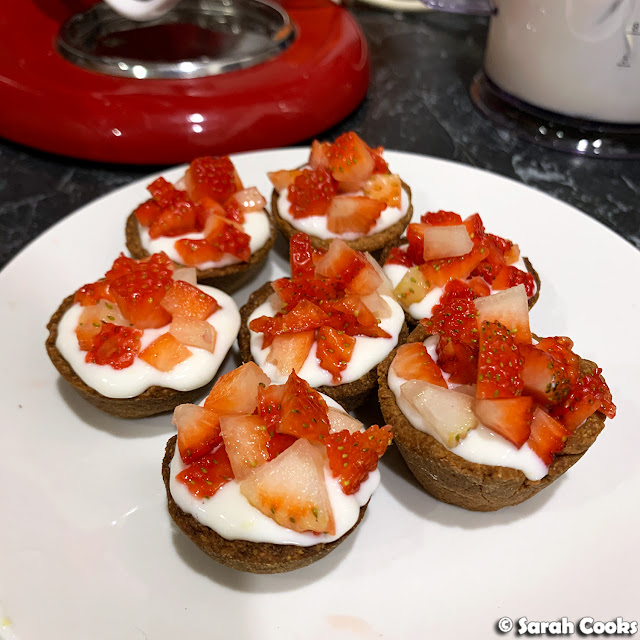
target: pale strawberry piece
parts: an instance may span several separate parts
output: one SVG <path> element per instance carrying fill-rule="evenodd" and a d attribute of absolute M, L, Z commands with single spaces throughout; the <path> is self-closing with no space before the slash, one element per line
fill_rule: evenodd
<path fill-rule="evenodd" d="M 282 526 L 299 532 L 310 531 L 335 534 L 335 522 L 325 483 L 324 470 L 324 457 L 320 450 L 302 437 L 271 461 L 258 467 L 251 475 L 240 483 L 240 491 L 253 506 Z"/>
<path fill-rule="evenodd" d="M 367 262 L 346 287 L 347 290 L 357 294 L 363 296 L 376 292 L 383 283 L 382 276 Z"/>
<path fill-rule="evenodd" d="M 344 195 L 333 198 L 326 213 L 328 230 L 337 234 L 353 233 L 366 234 L 374 227 L 382 211 L 387 206 L 383 203 L 364 196 L 348 196 Z"/>
<path fill-rule="evenodd" d="M 255 469 L 269 460 L 268 442 L 270 438 L 264 421 L 260 416 L 252 415 L 222 415 L 220 419 L 220 430 L 235 478 L 240 481 L 251 475 Z"/>
<path fill-rule="evenodd" d="M 347 284 L 354 278 L 365 265 L 365 260 L 361 254 L 350 247 L 342 239 L 336 239 L 331 242 L 327 251 L 316 263 L 315 268 L 317 275 L 332 279 L 339 279 L 342 283 Z"/>
<path fill-rule="evenodd" d="M 193 267 L 176 267 L 176 268 L 172 275 L 172 279 L 175 281 L 184 281 L 194 286 L 198 285 L 197 284 L 197 280 L 196 269 Z"/>
<path fill-rule="evenodd" d="M 198 320 L 181 316 L 175 316 L 169 326 L 169 332 L 180 342 L 185 345 L 204 349 L 212 353 L 214 352 L 215 348 L 217 333 L 214 327 L 204 320 Z"/>
<path fill-rule="evenodd" d="M 399 302 L 405 309 L 413 304 L 421 301 L 432 287 L 431 283 L 427 282 L 424 277 L 418 266 L 408 269 L 408 270 L 395 288 L 394 292 Z"/>
<path fill-rule="evenodd" d="M 361 296 L 361 300 L 365 305 L 374 315 L 378 320 L 391 317 L 392 313 L 391 308 L 384 298 L 376 292 L 374 292 L 367 295 Z"/>
<path fill-rule="evenodd" d="M 103 299 L 97 302 L 97 304 L 83 307 L 76 329 L 76 333 L 79 345 L 81 350 L 87 351 L 91 348 L 94 336 L 98 335 L 104 323 L 109 323 L 121 326 L 130 326 L 130 323 L 125 319 L 116 303 Z"/>
<path fill-rule="evenodd" d="M 256 187 L 249 187 L 233 194 L 225 203 L 225 208 L 230 201 L 234 201 L 238 205 L 241 212 L 246 213 L 263 210 L 267 203 L 265 199 Z"/>
<path fill-rule="evenodd" d="M 204 292 L 196 286 L 181 280 L 177 280 L 161 301 L 161 306 L 169 312 L 172 317 L 181 316 L 201 320 L 205 320 L 221 307 L 218 302 L 211 296 Z"/>
<path fill-rule="evenodd" d="M 193 355 L 190 350 L 169 333 L 164 333 L 142 350 L 138 357 L 160 371 L 165 372 L 170 371 Z"/>
<path fill-rule="evenodd" d="M 219 415 L 232 414 L 252 414 L 258 405 L 258 386 L 262 384 L 267 386 L 271 383 L 270 379 L 255 362 L 249 362 L 220 377 L 214 385 L 204 404 L 206 408 L 216 411 Z"/>
<path fill-rule="evenodd" d="M 332 144 L 325 142 L 319 142 L 318 140 L 314 140 L 311 145 L 309 160 L 309 164 L 311 168 L 316 169 L 320 167 L 325 168 L 329 168 L 329 160 L 327 156 L 327 152 Z"/>
<path fill-rule="evenodd" d="M 221 441 L 220 430 L 220 420 L 216 413 L 194 404 L 183 404 L 177 406 L 174 411 L 172 422 L 177 428 L 177 439 L 178 449 L 183 462 L 189 463 L 210 452 Z"/>
<path fill-rule="evenodd" d="M 473 249 L 474 245 L 464 224 L 460 225 L 444 226 L 427 226 L 424 230 L 424 247 L 423 254 L 424 260 L 430 260 L 451 257 L 458 257 L 467 254 Z"/>
<path fill-rule="evenodd" d="M 364 427 L 363 423 L 342 410 L 334 407 L 328 407 L 327 414 L 329 421 L 331 433 L 337 433 L 343 430 L 347 430 L 351 433 L 362 430 Z"/>
<path fill-rule="evenodd" d="M 366 180 L 363 186 L 364 195 L 370 198 L 381 201 L 390 207 L 399 208 L 401 205 L 401 198 L 402 188 L 400 176 L 393 174 L 375 173 Z"/>
<path fill-rule="evenodd" d="M 281 192 L 285 189 L 289 188 L 294 182 L 296 178 L 302 174 L 302 170 L 281 170 L 273 172 L 268 172 L 267 176 L 273 185 L 276 191 Z"/>
<path fill-rule="evenodd" d="M 499 322 L 512 333 L 515 341 L 520 344 L 531 344 L 531 332 L 529 322 L 528 300 L 525 288 L 522 284 L 515 287 L 484 297 L 477 298 L 474 302 L 478 313 L 478 327 L 484 322 Z"/>
<path fill-rule="evenodd" d="M 300 371 L 309 353 L 314 340 L 315 330 L 311 330 L 295 333 L 283 333 L 274 337 L 266 361 L 275 366 L 279 374 L 288 376 L 292 370 Z"/>
<path fill-rule="evenodd" d="M 474 412 L 479 421 L 485 426 L 497 433 L 519 448 L 527 441 L 530 435 L 534 406 L 533 398 L 526 396 L 516 398 L 482 399 L 476 399 L 474 403 Z"/>

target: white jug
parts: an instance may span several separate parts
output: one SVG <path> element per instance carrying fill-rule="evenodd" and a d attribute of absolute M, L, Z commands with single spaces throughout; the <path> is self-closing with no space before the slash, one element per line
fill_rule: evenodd
<path fill-rule="evenodd" d="M 180 0 L 104 0 L 105 3 L 112 7 L 115 11 L 132 20 L 141 21 L 148 20 L 162 16 L 173 8 Z"/>

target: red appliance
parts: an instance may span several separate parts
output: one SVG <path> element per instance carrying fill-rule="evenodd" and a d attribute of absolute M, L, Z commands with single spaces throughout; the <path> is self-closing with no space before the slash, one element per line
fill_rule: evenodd
<path fill-rule="evenodd" d="M 231 68 L 212 76 L 179 78 L 124 77 L 91 69 L 61 52 L 60 33 L 74 24 L 73 16 L 85 16 L 100 8 L 89 0 L 22 0 L 4 4 L 0 20 L 0 136 L 38 149 L 79 158 L 118 163 L 149 164 L 171 164 L 189 161 L 194 157 L 289 145 L 311 137 L 344 119 L 364 99 L 369 81 L 369 57 L 366 41 L 354 18 L 343 8 L 327 0 L 283 0 L 282 5 L 293 29 L 282 50 L 246 68 Z M 171 40 L 162 30 L 167 26 L 150 24 L 147 41 L 155 43 L 146 59 L 162 56 L 163 46 L 172 50 Z M 126 33 L 106 51 L 112 56 L 144 46 L 145 37 L 126 39 Z M 185 49 L 195 56 L 199 55 L 197 43 Z M 184 30 L 195 28 L 182 24 Z"/>

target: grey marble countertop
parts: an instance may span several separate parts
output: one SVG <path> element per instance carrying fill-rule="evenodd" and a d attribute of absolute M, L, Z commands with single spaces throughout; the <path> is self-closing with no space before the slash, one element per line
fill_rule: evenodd
<path fill-rule="evenodd" d="M 329 140 L 345 130 L 356 130 L 363 138 L 392 149 L 420 153 L 472 165 L 512 178 L 571 204 L 616 232 L 636 247 L 640 249 L 640 160 L 603 160 L 570 155 L 531 144 L 493 126 L 473 106 L 468 91 L 473 75 L 481 67 L 487 23 L 482 19 L 425 12 L 393 12 L 356 4 L 352 10 L 366 34 L 371 49 L 372 77 L 367 98 L 353 114 L 330 130 L 318 135 Z M 0 268 L 47 228 L 92 200 L 118 187 L 158 170 L 154 167 L 107 165 L 55 156 L 0 140 Z"/>

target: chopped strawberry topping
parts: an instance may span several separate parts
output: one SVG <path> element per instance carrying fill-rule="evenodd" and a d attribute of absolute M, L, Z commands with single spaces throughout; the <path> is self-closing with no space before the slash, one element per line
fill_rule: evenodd
<path fill-rule="evenodd" d="M 550 465 L 553 461 L 554 455 L 563 449 L 567 438 L 570 434 L 569 430 L 559 422 L 553 418 L 539 407 L 535 407 L 532 420 L 530 436 L 527 442 L 531 448 L 546 465 Z"/>
<path fill-rule="evenodd" d="M 396 375 L 406 380 L 423 380 L 430 383 L 445 388 L 449 388 L 443 376 L 440 368 L 434 361 L 429 354 L 424 344 L 420 342 L 412 342 L 400 346 L 392 363 L 391 367 Z"/>
<path fill-rule="evenodd" d="M 474 411 L 481 423 L 500 435 L 519 448 L 527 441 L 530 435 L 534 406 L 534 400 L 526 395 L 514 398 L 479 398 L 475 400 Z"/>
<path fill-rule="evenodd" d="M 339 384 L 341 380 L 341 374 L 346 368 L 352 356 L 356 341 L 354 337 L 330 327 L 326 326 L 317 330 L 317 349 L 316 353 L 320 366 L 331 374 L 334 383 Z"/>
<path fill-rule="evenodd" d="M 85 357 L 86 362 L 101 365 L 108 365 L 115 369 L 123 369 L 132 365 L 141 348 L 140 341 L 143 332 L 135 328 L 120 326 L 104 322 L 99 333 L 93 338 L 92 345 Z"/>
<path fill-rule="evenodd" d="M 369 148 L 359 136 L 353 132 L 348 132 L 339 136 L 329 147 L 326 152 L 329 164 L 329 170 L 336 181 L 360 184 L 372 174 L 376 163 Z"/>
<path fill-rule="evenodd" d="M 303 277 L 309 278 L 314 276 L 315 268 L 313 258 L 315 253 L 308 235 L 303 233 L 296 233 L 290 239 L 289 248 L 291 275 L 292 279 Z"/>
<path fill-rule="evenodd" d="M 274 429 L 280 421 L 281 417 L 282 403 L 285 385 L 272 385 L 258 387 L 258 413 L 265 423 L 268 429 Z"/>
<path fill-rule="evenodd" d="M 287 197 L 291 205 L 290 210 L 291 215 L 297 219 L 312 216 L 320 216 L 325 214 L 332 199 L 337 193 L 335 182 L 330 173 L 325 169 L 321 167 L 314 170 L 305 169 L 294 179 L 293 184 L 289 187 Z"/>
<path fill-rule="evenodd" d="M 178 434 L 177 439 L 178 448 L 183 462 L 189 463 L 211 452 L 222 440 L 220 433 L 220 421 L 218 413 L 193 404 L 182 404 L 175 408 L 172 421 L 176 426 Z"/>
<path fill-rule="evenodd" d="M 187 487 L 192 495 L 201 499 L 211 498 L 223 486 L 234 478 L 230 462 L 223 443 L 214 452 L 200 458 L 177 475 L 176 479 Z"/>
<path fill-rule="evenodd" d="M 139 353 L 139 358 L 160 371 L 165 372 L 170 371 L 193 355 L 191 351 L 184 345 L 177 340 L 170 332 L 162 334 L 152 342 L 143 350 Z"/>
<path fill-rule="evenodd" d="M 532 275 L 513 266 L 505 265 L 497 274 L 493 280 L 492 287 L 497 290 L 502 290 L 514 287 L 521 283 L 525 285 L 525 289 L 528 297 L 534 296 L 535 288 L 535 281 Z"/>
<path fill-rule="evenodd" d="M 185 180 L 187 192 L 192 199 L 197 202 L 203 198 L 209 197 L 223 204 L 231 195 L 243 188 L 234 166 L 228 156 L 218 157 L 207 156 L 195 159 L 191 163 L 185 175 Z"/>
<path fill-rule="evenodd" d="M 184 316 L 190 318 L 201 320 L 205 320 L 221 307 L 214 298 L 193 285 L 181 280 L 177 280 L 161 301 L 161 305 L 173 316 Z"/>
<path fill-rule="evenodd" d="M 436 212 L 428 212 L 422 215 L 420 219 L 421 223 L 431 226 L 454 226 L 463 224 L 462 217 L 453 212 L 449 211 L 440 210 Z"/>
<path fill-rule="evenodd" d="M 571 390 L 571 381 L 562 363 L 550 354 L 541 349 L 536 345 L 530 345 L 522 344 L 519 348 L 524 360 L 524 366 L 522 372 L 522 377 L 524 384 L 524 391 L 535 399 L 542 407 L 547 408 L 561 403 Z"/>

